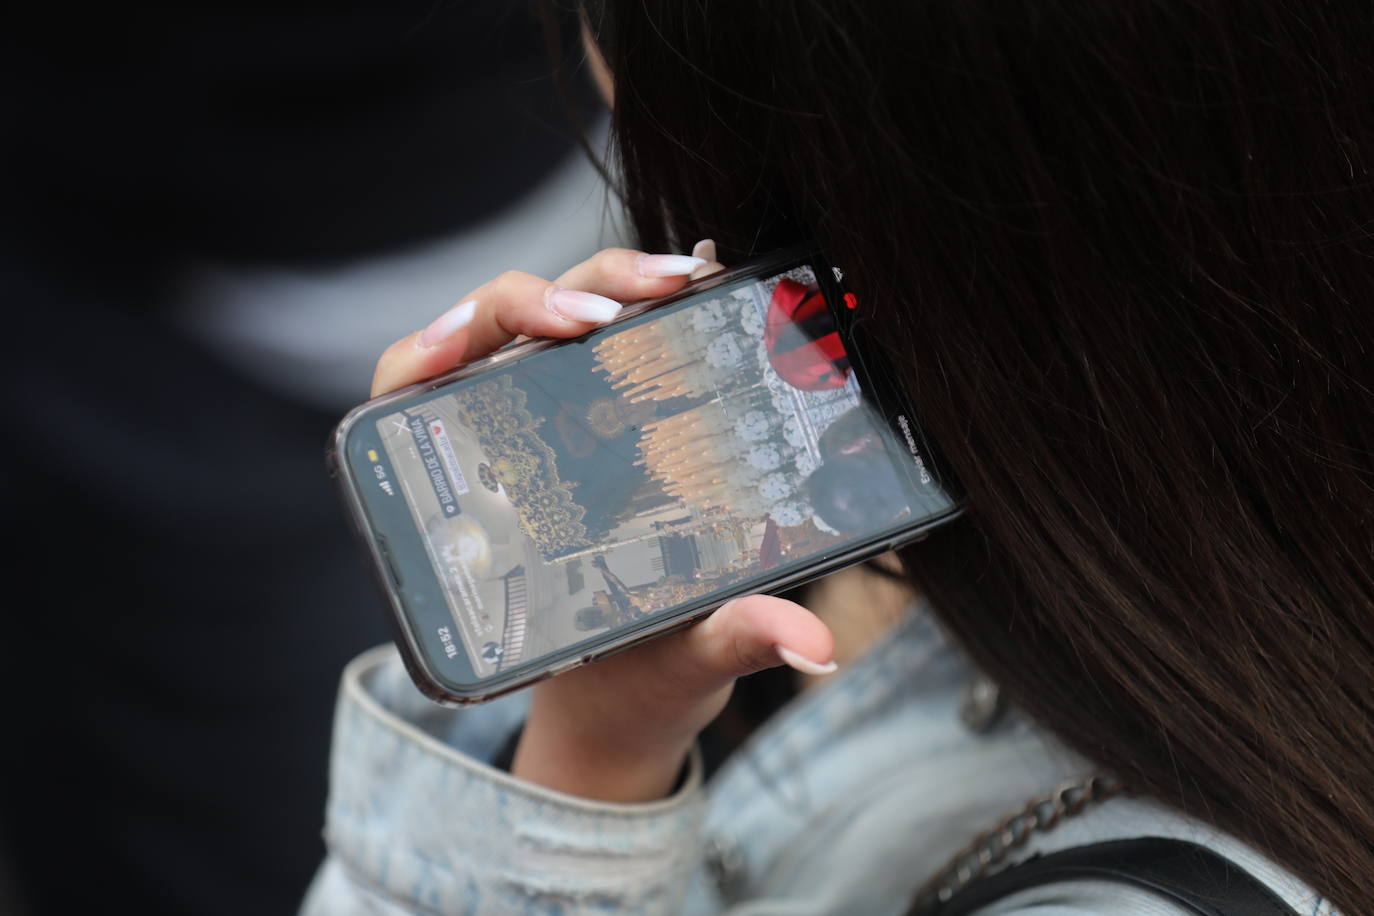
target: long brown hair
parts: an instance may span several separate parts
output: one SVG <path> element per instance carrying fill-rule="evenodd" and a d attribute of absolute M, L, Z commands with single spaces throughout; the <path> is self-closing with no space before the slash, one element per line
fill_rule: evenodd
<path fill-rule="evenodd" d="M 1136 788 L 1229 831 L 1283 864 L 1349 912 L 1365 910 L 1374 878 L 1374 395 L 1374 242 L 1374 5 L 1241 0 L 1075 2 L 942 0 L 901 3 L 735 1 L 729 4 L 606 0 L 584 10 L 617 83 L 614 135 L 626 201 L 645 248 L 669 251 L 712 236 L 727 261 L 811 235 L 844 267 L 874 329 L 892 346 L 926 425 L 968 488 L 968 518 L 903 555 L 910 574 L 975 661 L 1054 734 Z"/>

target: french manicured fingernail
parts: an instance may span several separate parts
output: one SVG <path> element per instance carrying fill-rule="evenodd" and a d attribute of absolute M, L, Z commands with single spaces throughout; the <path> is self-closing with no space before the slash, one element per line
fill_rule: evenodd
<path fill-rule="evenodd" d="M 823 664 L 813 661 L 783 646 L 777 646 L 776 651 L 785 664 L 802 673 L 810 675 L 824 675 L 832 673 L 837 670 L 838 666 L 834 660 Z"/>
<path fill-rule="evenodd" d="M 656 278 L 690 275 L 693 271 L 707 263 L 703 258 L 693 256 L 664 254 L 641 254 L 636 261 L 636 271 L 641 277 Z"/>
<path fill-rule="evenodd" d="M 615 318 L 621 310 L 622 306 L 613 300 L 589 292 L 550 287 L 546 297 L 546 304 L 549 310 L 560 317 L 568 320 L 598 323 L 605 323 Z"/>
<path fill-rule="evenodd" d="M 474 316 L 477 304 L 476 300 L 469 300 L 454 306 L 436 319 L 424 329 L 416 339 L 417 346 L 423 349 L 432 348 L 442 343 L 463 327 L 470 323 Z"/>
<path fill-rule="evenodd" d="M 704 239 L 699 241 L 693 246 L 692 255 L 701 259 L 706 262 L 711 262 L 716 260 L 716 245 L 713 239 Z"/>

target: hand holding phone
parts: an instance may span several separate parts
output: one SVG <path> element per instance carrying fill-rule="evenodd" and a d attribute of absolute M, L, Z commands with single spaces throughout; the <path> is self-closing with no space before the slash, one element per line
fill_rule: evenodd
<path fill-rule="evenodd" d="M 824 671 L 834 645 L 827 627 L 806 609 L 783 599 L 756 594 L 731 602 L 697 625 L 538 684 L 513 767 L 514 774 L 550 788 L 604 800 L 639 801 L 660 797 L 670 791 L 693 739 L 724 705 L 736 677 L 783 663 L 778 646 L 795 653 L 805 671 L 807 659 Z M 608 248 L 550 283 L 530 275 L 504 274 L 462 300 L 477 303 L 445 322 L 446 315 L 436 321 L 437 329 L 422 345 L 423 330 L 404 337 L 385 351 L 378 364 L 372 390 L 373 397 L 431 378 L 483 357 L 520 336 L 568 338 L 582 334 L 595 323 L 563 319 L 547 306 L 550 286 L 628 301 L 663 296 L 681 289 L 695 263 L 667 263 L 685 272 L 656 279 L 640 276 L 641 253 Z"/>
<path fill-rule="evenodd" d="M 702 259 L 608 249 L 551 283 L 511 272 L 485 285 L 427 328 L 391 346 L 377 368 L 376 391 L 411 385 L 353 409 L 336 430 L 330 462 L 388 599 L 403 659 L 419 687 L 439 703 L 476 703 L 540 681 L 515 771 L 552 787 L 605 799 L 640 800 L 665 793 L 693 736 L 721 708 L 734 677 L 783 661 L 803 670 L 825 668 L 833 640 L 819 620 L 794 604 L 750 593 L 782 590 L 913 540 L 961 511 L 957 488 L 924 434 L 880 347 L 863 334 L 857 301 L 815 250 L 795 248 L 683 286 Z M 485 356 L 522 335 L 545 338 Z M 619 301 L 658 296 L 622 310 Z"/>

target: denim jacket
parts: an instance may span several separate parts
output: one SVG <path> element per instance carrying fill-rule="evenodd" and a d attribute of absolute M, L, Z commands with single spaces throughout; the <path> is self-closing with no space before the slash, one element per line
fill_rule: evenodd
<path fill-rule="evenodd" d="M 959 651 L 945 641 L 927 611 L 916 611 L 852 666 L 800 695 L 769 721 L 704 785 L 695 757 L 682 787 L 671 797 L 647 804 L 613 804 L 580 799 L 529 784 L 488 765 L 524 716 L 527 699 L 520 694 L 458 712 L 432 705 L 415 690 L 390 647 L 363 654 L 346 669 L 337 708 L 325 837 L 329 851 L 304 904 L 304 916 L 563 913 L 901 914 L 918 886 L 977 834 L 1068 778 L 1090 774 L 1093 768 L 1016 714 L 978 735 L 964 725 L 959 710 L 973 673 Z M 1301 914 L 1331 914 L 1329 905 L 1283 870 L 1217 830 L 1139 798 L 1116 797 L 1035 837 L 1017 856 L 1107 839 L 1149 835 L 1180 837 L 1212 847 L 1265 881 Z M 987 913 L 1170 915 L 1185 912 L 1142 891 L 1087 881 L 1020 892 Z"/>

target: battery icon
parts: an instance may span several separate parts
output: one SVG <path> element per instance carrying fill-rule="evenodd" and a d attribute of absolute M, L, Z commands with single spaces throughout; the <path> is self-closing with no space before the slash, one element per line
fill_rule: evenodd
<path fill-rule="evenodd" d="M 369 449 L 367 453 L 368 459 L 369 461 L 374 463 L 379 460 L 378 452 L 374 449 Z"/>

